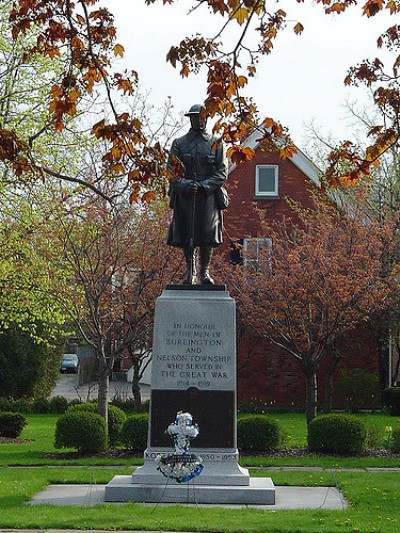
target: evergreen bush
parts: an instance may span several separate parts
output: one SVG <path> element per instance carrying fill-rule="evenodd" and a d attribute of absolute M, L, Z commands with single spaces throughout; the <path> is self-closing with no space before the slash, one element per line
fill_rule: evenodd
<path fill-rule="evenodd" d="M 365 449 L 367 438 L 367 430 L 363 421 L 351 415 L 335 414 L 327 414 L 316 418 L 308 425 L 308 446 L 309 450 L 314 452 L 341 455 L 355 454 L 359 453 Z"/>
<path fill-rule="evenodd" d="M 50 399 L 50 412 L 56 414 L 64 414 L 68 408 L 68 399 L 62 396 L 56 396 Z"/>
<path fill-rule="evenodd" d="M 8 398 L 1 396 L 0 397 L 0 411 L 6 412 L 10 412 L 13 411 L 13 404 Z"/>
<path fill-rule="evenodd" d="M 112 405 L 108 405 L 108 437 L 110 446 L 114 446 L 120 442 L 122 428 L 125 421 L 127 417 L 125 413 L 119 408 Z M 90 412 L 97 413 L 98 408 L 97 403 L 90 402 L 86 403 L 78 404 L 69 407 L 67 412 Z"/>
<path fill-rule="evenodd" d="M 261 415 L 246 415 L 238 420 L 237 430 L 238 432 L 238 448 L 243 451 L 271 451 L 275 449 L 284 442 L 285 434 L 283 429 L 279 421 L 269 416 Z"/>
<path fill-rule="evenodd" d="M 146 412 L 128 417 L 123 426 L 121 436 L 121 442 L 127 449 L 144 451 L 147 447 L 148 425 L 149 416 Z"/>
<path fill-rule="evenodd" d="M 32 413 L 32 403 L 25 399 L 19 399 L 12 402 L 12 411 L 15 412 L 26 414 L 28 414 Z"/>
<path fill-rule="evenodd" d="M 400 387 L 389 387 L 384 389 L 382 395 L 382 400 L 383 404 L 389 411 L 390 415 L 395 416 L 400 416 Z"/>
<path fill-rule="evenodd" d="M 18 413 L 8 412 L 2 412 L 0 415 L 0 436 L 10 438 L 17 438 L 21 433 L 23 429 L 26 424 L 26 420 L 24 416 Z"/>
<path fill-rule="evenodd" d="M 97 453 L 107 448 L 107 434 L 105 420 L 99 414 L 87 411 L 75 411 L 67 412 L 59 418 L 56 425 L 55 438 L 55 448 L 74 448 L 83 453 Z"/>
<path fill-rule="evenodd" d="M 43 399 L 38 399 L 33 402 L 32 405 L 32 413 L 41 414 L 48 414 L 50 411 L 50 401 L 47 399 L 41 398 Z"/>

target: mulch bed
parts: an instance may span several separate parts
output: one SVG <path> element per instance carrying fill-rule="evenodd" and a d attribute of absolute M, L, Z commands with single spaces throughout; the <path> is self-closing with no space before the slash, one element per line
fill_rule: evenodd
<path fill-rule="evenodd" d="M 4 437 L 0 437 L 0 444 L 15 444 L 22 443 L 31 442 L 31 439 L 24 439 L 14 438 Z"/>

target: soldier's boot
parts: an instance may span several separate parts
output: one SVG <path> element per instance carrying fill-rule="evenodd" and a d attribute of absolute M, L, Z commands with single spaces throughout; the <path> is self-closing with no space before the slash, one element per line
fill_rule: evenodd
<path fill-rule="evenodd" d="M 191 250 L 185 247 L 183 250 L 186 262 L 187 270 L 183 283 L 191 285 L 196 284 L 196 250 L 194 249 Z"/>
<path fill-rule="evenodd" d="M 214 280 L 210 276 L 209 272 L 209 268 L 212 256 L 213 250 L 212 246 L 200 246 L 200 276 L 202 284 L 214 284 Z"/>

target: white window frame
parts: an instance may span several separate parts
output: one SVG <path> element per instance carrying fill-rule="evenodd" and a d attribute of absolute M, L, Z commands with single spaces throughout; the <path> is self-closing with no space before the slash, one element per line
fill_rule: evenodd
<path fill-rule="evenodd" d="M 255 188 L 255 196 L 259 198 L 278 197 L 279 191 L 279 165 L 256 165 Z M 273 191 L 260 191 L 259 186 L 259 169 L 270 168 L 274 169 L 275 179 L 275 187 Z"/>
<path fill-rule="evenodd" d="M 260 248 L 264 246 L 268 246 L 271 255 L 272 251 L 272 238 L 261 238 L 243 238 L 243 263 L 245 270 L 251 270 L 255 272 L 262 271 L 262 263 L 268 263 L 268 267 L 272 266 L 271 265 L 270 257 L 262 260 L 260 258 Z M 256 252 L 254 257 L 250 257 L 247 253 L 250 249 L 251 247 Z"/>

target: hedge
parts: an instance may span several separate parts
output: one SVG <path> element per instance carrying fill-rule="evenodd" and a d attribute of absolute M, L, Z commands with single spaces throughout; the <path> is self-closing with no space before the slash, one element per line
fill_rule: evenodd
<path fill-rule="evenodd" d="M 355 454 L 359 453 L 365 449 L 367 438 L 367 429 L 363 421 L 351 415 L 339 414 L 327 414 L 316 418 L 308 425 L 308 447 L 310 451 L 321 453 L 342 455 Z"/>
<path fill-rule="evenodd" d="M 261 415 L 246 415 L 239 419 L 237 424 L 238 436 L 238 448 L 243 451 L 271 451 L 283 444 L 285 437 L 284 431 L 279 421 L 269 416 Z"/>
<path fill-rule="evenodd" d="M 83 453 L 95 453 L 106 449 L 107 445 L 107 435 L 105 419 L 97 413 L 86 411 L 74 411 L 66 413 L 59 418 L 56 425 L 55 438 L 55 448 L 74 448 Z"/>

